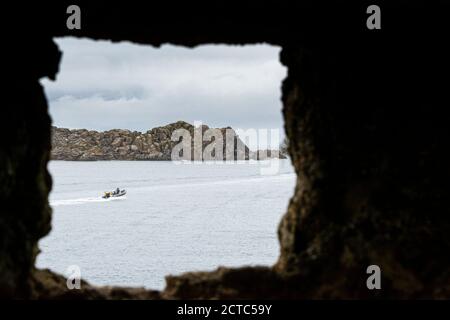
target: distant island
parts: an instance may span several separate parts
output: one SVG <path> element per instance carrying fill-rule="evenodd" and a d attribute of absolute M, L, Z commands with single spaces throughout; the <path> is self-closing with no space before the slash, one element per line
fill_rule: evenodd
<path fill-rule="evenodd" d="M 154 128 L 144 133 L 121 129 L 115 129 L 102 132 L 83 129 L 72 129 L 52 127 L 52 145 L 51 160 L 81 161 L 114 160 L 135 160 L 168 161 L 172 160 L 172 149 L 183 140 L 172 141 L 172 135 L 175 130 L 181 129 L 193 136 L 196 128 L 183 120 L 163 126 Z M 227 132 L 233 134 L 234 144 L 231 155 L 231 160 L 264 160 L 270 158 L 286 159 L 286 147 L 280 150 L 266 150 L 250 151 L 231 127 L 217 128 L 215 132 L 220 132 L 223 137 L 223 160 L 230 160 L 230 148 L 226 149 L 226 141 L 230 141 L 225 138 Z M 199 159 L 194 153 L 202 155 L 214 139 L 210 141 L 203 141 L 196 147 L 192 141 L 191 155 L 189 159 Z M 210 128 L 204 124 L 201 128 L 201 132 L 205 132 Z M 215 150 L 211 153 L 214 157 Z"/>

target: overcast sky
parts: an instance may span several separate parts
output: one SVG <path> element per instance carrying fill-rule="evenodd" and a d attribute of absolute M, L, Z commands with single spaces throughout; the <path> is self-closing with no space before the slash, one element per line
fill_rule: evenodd
<path fill-rule="evenodd" d="M 212 127 L 220 127 L 231 126 L 236 129 L 261 128 L 282 128 L 280 89 L 281 82 L 285 76 L 287 70 L 278 62 L 279 48 L 265 45 L 243 46 L 231 46 L 215 45 L 201 46 L 193 49 L 171 46 L 156 48 L 128 43 L 115 43 L 82 39 L 65 38 L 55 40 L 63 52 L 63 56 L 57 81 L 42 80 L 49 102 L 53 125 L 60 127 L 105 130 L 119 128 L 142 131 L 180 120 L 189 122 L 200 121 Z"/>

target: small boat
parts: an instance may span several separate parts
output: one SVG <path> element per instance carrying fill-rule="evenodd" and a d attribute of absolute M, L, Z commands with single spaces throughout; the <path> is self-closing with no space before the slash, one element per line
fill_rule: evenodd
<path fill-rule="evenodd" d="M 117 190 L 104 192 L 104 195 L 101 197 L 105 199 L 111 198 L 124 196 L 126 194 L 126 190 L 124 189 L 120 190 L 119 188 L 115 189 Z"/>

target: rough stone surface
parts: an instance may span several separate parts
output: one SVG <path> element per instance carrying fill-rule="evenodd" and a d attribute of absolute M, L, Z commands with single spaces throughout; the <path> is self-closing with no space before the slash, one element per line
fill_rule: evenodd
<path fill-rule="evenodd" d="M 35 79 L 25 76 L 19 81 L 13 81 L 9 85 L 8 94 L 3 101 L 2 110 L 3 114 L 0 118 L 0 133 L 3 138 L 0 144 L 0 279 L 0 297 L 7 296 L 26 296 L 29 292 L 27 282 L 37 251 L 37 241 L 50 231 L 51 210 L 47 199 L 51 186 L 51 178 L 46 169 L 50 150 L 50 118 L 47 113 L 47 103 L 41 86 Z"/>
<path fill-rule="evenodd" d="M 94 287 L 82 280 L 80 284 L 80 289 L 67 290 L 67 279 L 60 275 L 54 273 L 47 269 L 44 270 L 36 270 L 32 275 L 30 280 L 31 294 L 30 298 L 35 299 L 75 300 L 83 299 L 92 300 L 123 299 L 160 299 L 160 294 L 158 291 L 148 290 L 141 288 L 109 287 Z"/>
<path fill-rule="evenodd" d="M 233 129 L 229 128 L 211 129 L 206 125 L 196 128 L 192 125 L 183 121 L 178 122 L 155 128 L 143 133 L 134 131 L 115 129 L 103 132 L 91 131 L 84 129 L 71 130 L 64 128 L 52 127 L 52 146 L 51 159 L 56 160 L 87 161 L 104 160 L 172 160 L 172 150 L 178 144 L 183 142 L 176 137 L 172 140 L 173 133 L 178 130 L 187 133 L 187 137 L 182 137 L 190 140 L 191 155 L 185 160 L 244 160 L 253 159 L 286 158 L 286 156 L 275 150 L 269 150 L 252 152 L 237 135 Z M 216 144 L 215 137 L 207 136 L 208 131 L 212 135 L 218 135 L 223 143 L 223 148 Z M 221 148 L 222 156 L 216 154 Z M 229 140 L 231 145 L 226 147 Z M 182 152 L 178 152 L 181 157 Z M 197 131 L 198 135 L 193 132 Z"/>
<path fill-rule="evenodd" d="M 161 293 L 135 291 L 123 288 L 104 289 L 90 286 L 76 298 L 146 298 L 151 297 L 176 298 L 250 297 L 299 298 L 450 298 L 450 216 L 449 126 L 446 108 L 449 104 L 448 82 L 450 52 L 447 45 L 449 4 L 444 1 L 406 1 L 382 3 L 382 30 L 368 30 L 365 25 L 365 11 L 370 2 L 336 1 L 305 1 L 252 2 L 230 1 L 172 3 L 156 8 L 156 4 L 145 1 L 128 2 L 128 6 L 116 6 L 100 1 L 83 3 L 84 17 L 82 31 L 68 31 L 65 26 L 67 2 L 63 1 L 51 5 L 39 2 L 25 8 L 20 4 L 3 5 L 6 23 L 11 27 L 3 42 L 6 53 L 2 102 L 0 160 L 0 297 L 43 298 L 71 297 L 64 289 L 64 279 L 47 271 L 35 271 L 34 266 L 38 240 L 50 231 L 51 211 L 47 201 L 52 182 L 46 168 L 50 152 L 50 124 L 44 92 L 38 81 L 42 77 L 56 78 L 60 54 L 51 37 L 69 35 L 116 41 L 129 41 L 158 46 L 165 43 L 193 46 L 208 43 L 247 44 L 263 42 L 282 46 L 281 61 L 289 70 L 282 87 L 285 127 L 289 142 L 288 150 L 298 176 L 297 187 L 279 228 L 280 258 L 274 267 L 226 269 L 168 277 L 168 287 Z M 368 291 L 365 285 L 368 264 L 378 264 L 382 271 L 382 290 Z"/>

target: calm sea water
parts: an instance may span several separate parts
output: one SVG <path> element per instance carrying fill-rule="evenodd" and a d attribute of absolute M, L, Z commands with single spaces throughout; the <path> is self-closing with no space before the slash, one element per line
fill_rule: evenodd
<path fill-rule="evenodd" d="M 295 177 L 289 160 L 280 160 L 280 171 L 274 175 L 261 175 L 261 168 L 269 166 L 267 162 L 242 162 L 238 164 L 175 164 L 171 162 L 143 162 L 115 161 L 81 162 L 52 161 L 49 167 L 55 183 L 49 199 L 53 208 L 52 232 L 40 242 L 41 251 L 36 264 L 41 268 L 48 268 L 65 275 L 69 265 L 80 266 L 82 277 L 93 284 L 108 285 L 143 286 L 161 290 L 165 284 L 164 275 L 200 270 L 210 270 L 220 266 L 269 265 L 276 261 L 279 251 L 276 229 L 294 189 Z M 126 197 L 109 200 L 101 199 L 102 192 L 117 188 L 125 188 L 128 193 Z"/>

